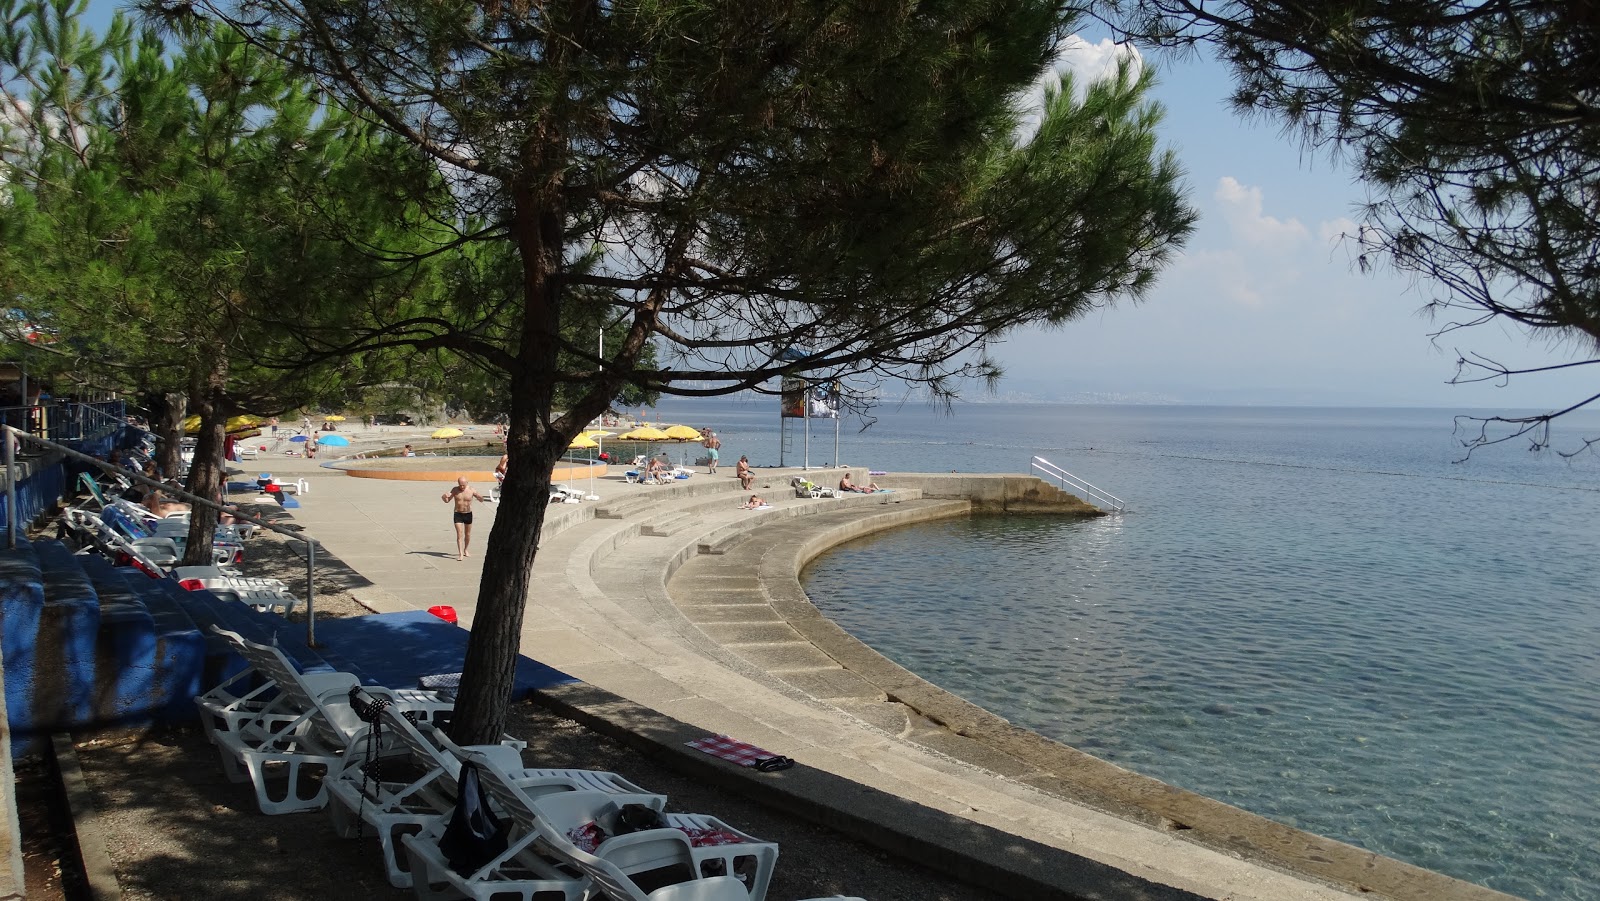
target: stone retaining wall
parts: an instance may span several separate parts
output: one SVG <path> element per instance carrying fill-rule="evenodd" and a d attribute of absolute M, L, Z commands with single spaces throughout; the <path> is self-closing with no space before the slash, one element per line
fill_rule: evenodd
<path fill-rule="evenodd" d="M 1092 516 L 1104 515 L 1104 511 L 1034 476 L 1015 474 L 951 474 L 891 474 L 872 478 L 880 487 L 898 489 L 918 489 L 925 498 L 970 500 L 976 513 L 1038 513 Z"/>

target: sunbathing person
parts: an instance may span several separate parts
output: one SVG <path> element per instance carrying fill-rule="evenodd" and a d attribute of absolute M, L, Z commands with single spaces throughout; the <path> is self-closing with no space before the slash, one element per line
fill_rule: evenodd
<path fill-rule="evenodd" d="M 845 472 L 840 481 L 839 488 L 840 492 L 872 493 L 881 490 L 875 483 L 871 483 L 867 486 L 859 486 L 851 482 L 849 473 Z"/>
<path fill-rule="evenodd" d="M 736 467 L 736 476 L 740 481 L 742 489 L 749 490 L 753 484 L 754 476 L 749 466 L 747 456 L 741 456 Z"/>
<path fill-rule="evenodd" d="M 757 509 L 772 506 L 758 495 L 752 494 L 748 500 L 741 507 L 741 509 Z"/>
<path fill-rule="evenodd" d="M 651 458 L 649 463 L 647 472 L 649 477 L 657 481 L 664 481 L 667 477 L 669 471 L 669 467 L 665 458 Z"/>
<path fill-rule="evenodd" d="M 144 497 L 143 506 L 158 518 L 164 518 L 170 514 L 190 511 L 191 508 L 189 504 L 170 499 L 159 489 L 154 489 Z"/>

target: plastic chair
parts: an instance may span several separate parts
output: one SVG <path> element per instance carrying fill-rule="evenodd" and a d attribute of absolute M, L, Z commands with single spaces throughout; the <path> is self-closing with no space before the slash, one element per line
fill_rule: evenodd
<path fill-rule="evenodd" d="M 416 725 L 401 711 L 390 705 L 379 711 L 378 727 L 362 735 L 329 778 L 330 809 L 336 832 L 342 837 L 356 837 L 363 822 L 371 826 L 381 842 L 389 883 L 398 888 L 412 887 L 413 877 L 400 853 L 400 837 L 421 832 L 434 819 L 449 812 L 456 803 L 461 762 L 473 753 L 495 761 L 526 794 L 535 797 L 550 793 L 598 789 L 627 797 L 656 799 L 663 806 L 666 797 L 649 794 L 616 774 L 582 770 L 524 768 L 519 753 L 527 744 L 509 737 L 496 745 L 458 746 L 440 731 L 427 724 Z M 383 761 L 398 756 L 408 757 L 416 777 L 409 782 L 382 781 Z M 377 772 L 368 764 L 377 761 Z"/>
<path fill-rule="evenodd" d="M 211 710 L 201 703 L 209 734 L 218 748 L 226 774 L 234 782 L 251 781 L 260 810 L 268 815 L 317 810 L 327 805 L 327 779 L 311 779 L 309 772 L 331 773 L 354 740 L 366 729 L 348 701 L 348 690 L 359 683 L 353 675 L 338 673 L 303 676 L 279 649 L 250 641 L 237 634 L 213 626 L 213 631 L 227 639 L 277 694 L 268 701 L 261 689 L 222 710 Z M 414 690 L 395 691 L 376 687 L 367 690 L 429 719 L 453 707 L 433 694 Z M 288 785 L 275 797 L 267 780 L 267 766 L 284 765 Z"/>
<path fill-rule="evenodd" d="M 641 834 L 665 833 L 672 841 L 669 849 L 651 847 L 651 854 L 677 854 L 677 841 L 681 840 L 686 856 L 684 861 L 697 880 L 732 879 L 744 892 L 739 901 L 763 901 L 778 857 L 778 846 L 749 835 L 707 814 L 663 813 L 665 828 L 607 838 L 593 853 L 631 873 L 671 865 L 672 859 L 646 866 L 640 850 L 643 845 L 612 844 Z M 531 799 L 541 825 L 546 827 L 561 841 L 553 850 L 583 865 L 579 857 L 568 852 L 584 853 L 567 838 L 574 828 L 593 822 L 608 827 L 601 821 L 614 813 L 618 801 L 592 793 L 580 792 Z M 736 839 L 732 843 L 694 845 L 693 836 L 715 834 Z M 653 897 L 642 894 L 617 896 L 622 901 Z"/>

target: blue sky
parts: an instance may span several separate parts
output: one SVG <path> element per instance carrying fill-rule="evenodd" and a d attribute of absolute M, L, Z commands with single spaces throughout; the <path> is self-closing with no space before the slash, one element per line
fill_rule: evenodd
<path fill-rule="evenodd" d="M 1009 373 L 1000 389 L 1046 397 L 1083 395 L 1184 402 L 1385 405 L 1522 408 L 1564 405 L 1594 392 L 1592 373 L 1517 377 L 1507 385 L 1450 385 L 1458 350 L 1482 353 L 1505 363 L 1532 366 L 1571 360 L 1573 348 L 1555 346 L 1494 323 L 1429 340 L 1438 325 L 1419 314 L 1428 299 L 1423 288 L 1396 274 L 1363 275 L 1353 270 L 1348 250 L 1334 245 L 1331 236 L 1354 227 L 1355 204 L 1365 196 L 1346 170 L 1329 158 L 1308 156 L 1272 122 L 1245 122 L 1226 108 L 1229 74 L 1217 64 L 1145 55 L 1161 80 L 1155 96 L 1168 111 L 1162 137 L 1179 153 L 1201 220 L 1182 258 L 1164 273 L 1156 290 L 1140 305 L 1122 304 L 1056 330 L 1019 332 L 996 351 Z M 1092 59 L 1110 54 L 1109 42 L 1091 45 L 1083 55 Z"/>
<path fill-rule="evenodd" d="M 1329 237 L 1351 227 L 1362 190 L 1335 160 L 1307 155 L 1272 123 L 1244 122 L 1225 107 L 1229 73 L 1214 63 L 1145 56 L 1160 74 L 1155 97 L 1168 111 L 1162 135 L 1183 163 L 1201 220 L 1183 256 L 1164 273 L 1155 291 L 1140 305 L 1123 303 L 1053 331 L 1022 330 L 994 350 L 1008 372 L 999 393 L 1041 399 L 1158 401 L 1204 403 L 1430 406 L 1452 408 L 1528 409 L 1564 406 L 1594 392 L 1594 377 L 1585 370 L 1518 377 L 1508 384 L 1448 385 L 1459 351 L 1476 351 L 1513 367 L 1546 365 L 1575 359 L 1575 348 L 1528 336 L 1497 323 L 1429 340 L 1437 326 L 1419 314 L 1427 299 L 1424 289 L 1395 274 L 1363 275 L 1353 271 L 1350 254 Z M 1111 56 L 1112 46 L 1091 34 L 1075 65 L 1093 70 Z M 101 28 L 118 4 L 110 0 L 91 0 L 90 22 Z"/>

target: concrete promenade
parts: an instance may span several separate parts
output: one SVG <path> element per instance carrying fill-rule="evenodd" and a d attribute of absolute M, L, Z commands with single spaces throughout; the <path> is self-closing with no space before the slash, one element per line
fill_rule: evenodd
<path fill-rule="evenodd" d="M 1022 897 L 1298 899 L 1507 897 L 1280 826 L 1268 841 L 1240 841 L 1240 846 L 1283 845 L 1272 862 L 1219 842 L 1194 842 L 1187 824 L 1122 810 L 1095 791 L 1074 792 L 1069 776 L 1025 779 L 1016 755 L 959 736 L 962 703 L 940 725 L 926 718 L 937 696 L 910 709 L 893 701 L 900 692 L 929 698 L 937 691 L 861 649 L 809 607 L 794 578 L 801 563 L 845 537 L 904 523 L 968 513 L 965 501 L 923 498 L 915 488 L 836 501 L 797 500 L 787 488 L 790 471 L 758 470 L 756 490 L 775 504 L 770 511 L 746 511 L 730 468 L 665 487 L 628 486 L 615 476 L 595 483 L 599 501 L 552 507 L 535 568 L 521 642 L 522 652 L 587 683 L 547 693 L 552 701 L 583 721 L 661 753 L 678 754 L 712 778 L 748 780 L 751 793 L 847 831 L 882 832 L 882 844 Z M 499 509 L 478 504 L 471 559 L 457 562 L 444 483 L 350 478 L 324 467 L 331 461 L 265 455 L 241 467 L 310 481 L 310 490 L 292 516 L 332 554 L 376 584 L 354 592 L 363 603 L 383 613 L 450 604 L 469 627 L 488 532 Z M 721 732 L 795 759 L 796 769 L 776 774 L 732 773 L 718 761 L 681 747 L 684 739 Z M 417 433 L 394 430 L 381 437 L 426 446 Z M 1300 859 L 1317 877 L 1287 872 Z"/>

